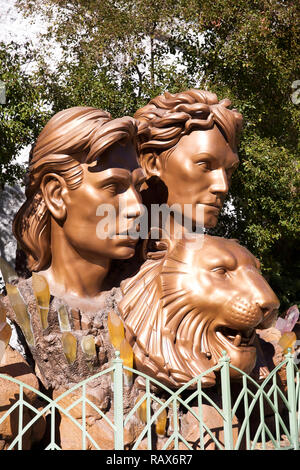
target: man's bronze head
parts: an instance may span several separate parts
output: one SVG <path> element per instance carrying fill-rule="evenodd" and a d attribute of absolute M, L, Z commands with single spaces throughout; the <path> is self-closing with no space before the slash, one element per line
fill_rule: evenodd
<path fill-rule="evenodd" d="M 139 122 L 138 141 L 139 157 L 141 165 L 149 179 L 156 176 L 163 182 L 168 192 L 167 202 L 170 206 L 175 203 L 193 205 L 193 218 L 198 204 L 204 208 L 204 225 L 211 228 L 216 225 L 220 209 L 228 192 L 231 176 L 239 162 L 237 152 L 238 137 L 242 126 L 242 116 L 234 109 L 228 109 L 231 103 L 227 98 L 219 102 L 216 95 L 207 91 L 192 89 L 181 93 L 174 94 L 166 93 L 153 99 L 145 106 L 136 112 L 135 117 Z"/>
<path fill-rule="evenodd" d="M 140 199 L 134 188 L 143 173 L 137 164 L 136 139 L 137 129 L 136 122 L 131 116 L 113 120 L 108 112 L 90 107 L 74 107 L 60 112 L 53 116 L 41 132 L 32 150 L 27 178 L 26 196 L 27 200 L 16 215 L 13 226 L 14 234 L 23 250 L 28 254 L 29 266 L 32 271 L 39 271 L 47 268 L 50 264 L 55 244 L 51 237 L 51 225 L 63 230 L 67 243 L 83 258 L 97 262 L 97 257 L 102 254 L 110 258 L 128 258 L 134 254 L 134 242 L 130 240 L 99 240 L 96 235 L 96 227 L 98 219 L 96 212 L 99 204 L 110 204 L 117 207 L 120 199 L 124 199 L 131 216 L 123 215 L 126 220 L 133 219 L 133 212 L 138 215 Z"/>

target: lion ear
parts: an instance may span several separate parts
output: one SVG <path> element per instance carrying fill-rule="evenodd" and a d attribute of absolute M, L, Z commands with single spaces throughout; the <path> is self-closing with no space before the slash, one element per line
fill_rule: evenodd
<path fill-rule="evenodd" d="M 241 245 L 240 241 L 239 240 L 239 239 L 232 238 L 228 240 L 231 240 L 229 241 L 235 242 Z"/>
<path fill-rule="evenodd" d="M 258 270 L 261 270 L 261 262 L 257 259 L 259 258 L 254 257 L 255 263 Z"/>

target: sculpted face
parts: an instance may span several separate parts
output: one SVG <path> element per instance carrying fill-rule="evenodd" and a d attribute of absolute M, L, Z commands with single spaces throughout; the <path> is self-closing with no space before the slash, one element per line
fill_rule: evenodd
<path fill-rule="evenodd" d="M 235 241 L 206 235 L 202 248 L 195 248 L 186 240 L 179 241 L 172 250 L 159 260 L 148 260 L 143 266 L 139 274 L 123 283 L 121 287 L 124 296 L 119 306 L 125 325 L 127 337 L 133 347 L 137 366 L 141 371 L 151 375 L 171 387 L 179 387 L 216 364 L 225 349 L 231 360 L 231 364 L 248 373 L 253 370 L 256 360 L 256 350 L 254 343 L 256 328 L 269 328 L 276 317 L 279 302 L 275 294 L 259 272 L 258 262 L 252 254 Z M 203 377 L 203 386 L 212 386 L 215 382 L 214 372 Z M 232 377 L 238 374 L 231 369 Z"/>
<path fill-rule="evenodd" d="M 200 337 L 195 338 L 199 348 L 212 356 L 212 361 L 216 363 L 223 350 L 226 350 L 231 359 L 232 364 L 248 373 L 254 368 L 256 357 L 256 349 L 254 344 L 256 328 L 269 328 L 272 324 L 278 313 L 279 302 L 273 291 L 259 272 L 259 263 L 249 251 L 232 240 L 215 237 L 205 240 L 203 248 L 194 254 L 191 269 L 191 275 L 186 278 L 181 286 L 185 289 L 190 288 L 194 294 L 194 302 L 201 307 L 201 314 L 205 319 L 205 324 Z M 192 332 L 183 331 L 180 326 L 179 337 L 183 332 L 183 338 Z"/>
<path fill-rule="evenodd" d="M 237 153 L 233 151 L 216 125 L 212 129 L 204 130 L 196 130 L 187 135 L 182 137 L 177 145 L 166 159 L 163 153 L 157 163 L 158 174 L 160 178 L 168 188 L 168 206 L 176 203 L 181 205 L 183 210 L 184 204 L 192 204 L 192 218 L 194 222 L 196 218 L 196 207 L 199 206 L 203 207 L 204 215 L 204 223 L 205 227 L 214 227 L 217 223 L 219 214 L 229 189 L 230 182 L 233 171 L 237 168 L 239 161 Z"/>
<path fill-rule="evenodd" d="M 109 258 L 129 258 L 134 255 L 135 247 L 137 241 L 126 235 L 122 237 L 132 226 L 135 220 L 141 212 L 139 188 L 145 178 L 142 170 L 138 167 L 135 149 L 132 143 L 128 143 L 124 146 L 116 143 L 102 154 L 98 161 L 88 164 L 82 164 L 83 170 L 83 180 L 80 186 L 74 190 L 67 190 L 64 197 L 66 208 L 66 218 L 63 226 L 64 234 L 68 241 L 83 258 L 92 261 L 99 255 Z M 115 232 L 107 232 L 106 237 L 98 235 L 103 235 L 97 231 L 97 224 L 108 214 L 98 210 L 102 204 L 108 205 L 114 210 L 111 216 L 115 215 Z"/>

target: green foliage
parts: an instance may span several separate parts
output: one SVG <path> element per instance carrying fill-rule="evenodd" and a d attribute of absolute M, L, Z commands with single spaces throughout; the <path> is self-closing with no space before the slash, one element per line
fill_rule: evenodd
<path fill-rule="evenodd" d="M 4 103 L 0 105 L 0 187 L 7 183 L 12 184 L 19 180 L 24 174 L 24 168 L 14 160 L 20 150 L 24 147 L 32 142 L 39 132 L 48 114 L 42 111 L 43 102 L 40 89 L 35 83 L 32 76 L 26 74 L 26 66 L 33 60 L 26 43 L 22 49 L 17 44 L 13 43 L 8 44 L 0 43 L 0 81 L 5 84 L 5 91 L 6 99 Z"/>
<path fill-rule="evenodd" d="M 165 91 L 176 92 L 193 87 L 208 89 L 217 93 L 219 98 L 228 97 L 244 116 L 245 123 L 240 148 L 241 165 L 233 180 L 230 197 L 235 210 L 228 215 L 225 210 L 215 233 L 240 239 L 262 262 L 263 271 L 280 297 L 283 309 L 300 300 L 295 258 L 299 208 L 297 190 L 299 183 L 297 162 L 299 151 L 300 106 L 291 101 L 292 83 L 299 78 L 299 3 L 291 0 L 205 0 L 100 0 L 79 0 L 75 2 L 64 0 L 18 0 L 19 7 L 27 15 L 42 14 L 49 23 L 48 31 L 35 54 L 39 69 L 34 79 L 53 112 L 75 105 L 90 105 L 109 110 L 113 117 L 132 114 L 152 97 Z M 49 58 L 56 47 L 49 47 L 49 41 L 59 46 L 61 55 L 53 71 Z M 28 108 L 34 100 L 28 90 Z M 30 126 L 30 136 L 36 132 Z"/>
<path fill-rule="evenodd" d="M 222 236 L 237 238 L 255 254 L 261 262 L 263 272 L 281 300 L 282 308 L 288 307 L 290 302 L 299 302 L 300 283 L 299 278 L 299 266 L 296 259 L 297 243 L 299 236 L 299 197 L 297 193 L 297 187 L 299 190 L 299 173 L 297 169 L 296 156 L 286 147 L 280 146 L 277 140 L 258 136 L 250 131 L 248 135 L 245 131 L 240 148 L 240 154 L 241 164 L 233 180 L 231 191 L 231 202 L 235 208 L 234 213 L 229 215 L 224 212 L 217 229 L 212 232 Z"/>

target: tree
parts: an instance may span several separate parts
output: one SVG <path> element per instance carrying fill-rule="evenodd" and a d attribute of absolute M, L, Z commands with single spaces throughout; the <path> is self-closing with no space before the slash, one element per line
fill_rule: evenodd
<path fill-rule="evenodd" d="M 299 203 L 296 195 L 299 182 L 297 163 L 299 151 L 298 135 L 300 119 L 300 106 L 291 100 L 292 85 L 299 77 L 299 4 L 291 0 L 219 0 L 154 0 L 78 0 L 75 4 L 64 0 L 18 0 L 19 7 L 28 15 L 39 13 L 44 15 L 49 23 L 48 32 L 44 39 L 57 42 L 61 49 L 61 57 L 54 72 L 49 66 L 49 48 L 38 51 L 36 55 L 40 64 L 39 82 L 46 91 L 49 102 L 53 104 L 53 112 L 69 106 L 83 104 L 101 107 L 110 111 L 114 117 L 126 114 L 132 114 L 152 97 L 166 90 L 175 92 L 192 87 L 209 89 L 216 92 L 219 97 L 229 97 L 244 116 L 245 124 L 240 147 L 241 165 L 233 180 L 230 201 L 234 208 L 230 216 L 224 211 L 216 233 L 237 238 L 262 260 L 262 269 L 281 299 L 283 308 L 299 300 L 295 255 L 298 226 Z"/>
<path fill-rule="evenodd" d="M 26 44 L 22 48 L 18 45 L 12 42 L 8 44 L 0 42 L 0 80 L 5 88 L 4 99 L 0 106 L 0 188 L 6 183 L 12 184 L 20 180 L 24 173 L 24 168 L 20 164 L 16 162 L 15 158 L 23 147 L 32 143 L 39 132 L 49 113 L 43 109 L 44 103 L 42 96 L 41 90 L 36 84 L 32 75 L 27 74 L 25 67 L 32 61 L 32 57 Z"/>

